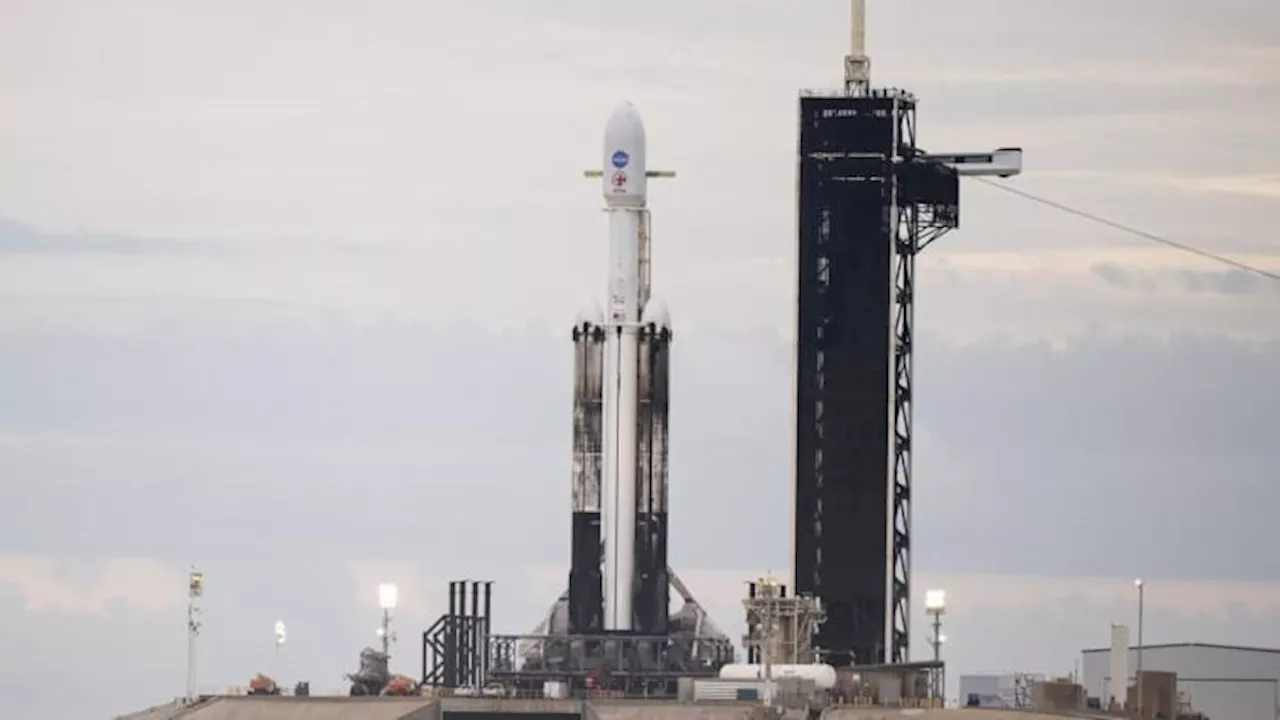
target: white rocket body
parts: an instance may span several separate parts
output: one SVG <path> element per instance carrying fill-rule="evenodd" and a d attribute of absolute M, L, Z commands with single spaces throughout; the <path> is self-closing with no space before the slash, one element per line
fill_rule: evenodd
<path fill-rule="evenodd" d="M 635 569 L 638 390 L 638 364 L 640 316 L 647 289 L 642 287 L 642 234 L 646 225 L 645 133 L 639 114 L 629 102 L 618 107 L 607 122 L 603 161 L 603 193 L 609 218 L 609 299 L 604 318 L 605 331 L 603 401 L 602 543 L 604 547 L 603 573 L 604 630 L 632 630 Z"/>
<path fill-rule="evenodd" d="M 608 283 L 605 309 L 592 301 L 580 312 L 572 334 L 575 348 L 573 437 L 571 565 L 566 617 L 568 633 L 588 635 L 612 632 L 667 636 L 672 577 L 667 562 L 670 352 L 673 336 L 669 312 L 660 300 L 650 297 L 650 228 L 646 194 L 649 177 L 674 177 L 674 173 L 648 171 L 644 126 L 634 106 L 625 102 L 613 112 L 606 127 L 601 168 L 585 172 L 588 177 L 602 177 L 602 193 L 609 219 Z"/>

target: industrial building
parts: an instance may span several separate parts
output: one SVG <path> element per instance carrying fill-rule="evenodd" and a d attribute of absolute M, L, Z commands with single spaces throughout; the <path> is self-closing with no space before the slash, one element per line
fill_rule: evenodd
<path fill-rule="evenodd" d="M 1273 720 L 1280 716 L 1280 649 L 1272 649 L 1193 643 L 1146 645 L 1141 647 L 1141 668 L 1145 671 L 1176 672 L 1179 698 L 1212 720 Z M 1082 681 L 1089 697 L 1107 697 L 1111 691 L 1110 652 L 1108 648 L 1082 650 Z M 1128 671 L 1127 685 L 1133 685 L 1139 662 L 1138 647 L 1129 647 L 1127 663 Z"/>

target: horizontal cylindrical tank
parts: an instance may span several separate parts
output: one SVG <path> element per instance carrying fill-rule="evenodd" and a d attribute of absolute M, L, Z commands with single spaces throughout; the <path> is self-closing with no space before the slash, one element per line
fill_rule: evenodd
<path fill-rule="evenodd" d="M 567 683 L 563 681 L 545 681 L 543 688 L 543 694 L 546 699 L 566 699 L 569 695 L 569 688 Z"/>
<path fill-rule="evenodd" d="M 771 666 L 771 675 L 773 679 L 786 678 L 798 678 L 813 681 L 817 689 L 825 690 L 836 686 L 837 674 L 833 666 L 825 664 L 776 664 Z M 722 667 L 719 676 L 723 680 L 764 680 L 765 666 L 761 664 L 730 664 Z"/>
<path fill-rule="evenodd" d="M 772 684 L 763 682 L 708 680 L 700 679 L 694 681 L 693 698 L 694 702 L 719 701 L 752 701 L 771 700 L 774 694 Z"/>

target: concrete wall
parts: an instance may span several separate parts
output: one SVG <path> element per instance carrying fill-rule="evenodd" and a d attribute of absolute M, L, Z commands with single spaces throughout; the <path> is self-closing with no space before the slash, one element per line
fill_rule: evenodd
<path fill-rule="evenodd" d="M 467 713 L 502 714 L 570 715 L 581 716 L 583 709 L 583 702 L 579 700 L 561 700 L 538 698 L 522 698 L 447 697 L 439 699 L 441 716 L 449 714 L 463 715 Z"/>
<path fill-rule="evenodd" d="M 225 697 L 215 699 L 191 709 L 188 714 L 178 716 L 183 720 L 435 720 L 437 716 L 434 701 L 424 698 L 357 698 L 335 697 L 331 698 L 257 697 Z"/>
<path fill-rule="evenodd" d="M 1014 710 L 954 709 L 943 709 L 921 710 L 874 708 L 834 708 L 823 714 L 822 720 L 1017 720 L 1064 720 L 1065 716 L 1061 714 L 1046 714 Z"/>
<path fill-rule="evenodd" d="M 185 701 L 180 698 L 163 704 L 115 718 L 115 720 L 175 720 L 187 707 Z"/>
<path fill-rule="evenodd" d="M 735 702 L 691 704 L 661 701 L 639 702 L 609 701 L 588 702 L 591 713 L 599 720 L 712 720 L 741 720 L 749 717 L 754 708 L 759 707 L 759 703 L 743 703 Z"/>
<path fill-rule="evenodd" d="M 1176 718 L 1180 707 L 1175 673 L 1143 669 L 1134 685 L 1128 688 L 1125 703 L 1126 708 L 1140 710 L 1140 718 Z"/>
<path fill-rule="evenodd" d="M 1032 689 L 1032 705 L 1036 710 L 1049 711 L 1070 711 L 1082 709 L 1086 706 L 1083 688 L 1076 683 L 1049 681 L 1036 681 Z"/>
<path fill-rule="evenodd" d="M 585 720 L 757 720 L 762 717 L 760 704 L 734 702 L 693 704 L 662 701 L 562 701 L 474 698 L 352 698 L 225 697 L 212 699 L 180 716 L 182 720 L 441 720 L 445 717 L 464 720 L 467 715 L 489 719 L 501 713 L 516 720 L 550 716 L 579 717 Z M 823 712 L 823 720 L 1063 720 L 1063 716 L 1000 710 L 912 709 L 876 707 L 835 707 Z M 804 720 L 803 712 L 787 711 L 780 720 Z M 1245 717 L 1222 720 L 1253 720 Z"/>

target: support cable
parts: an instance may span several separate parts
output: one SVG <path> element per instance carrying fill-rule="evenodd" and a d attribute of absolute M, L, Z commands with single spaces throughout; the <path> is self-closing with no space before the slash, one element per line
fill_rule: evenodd
<path fill-rule="evenodd" d="M 1125 233 L 1184 252 L 1202 257 L 1268 279 L 1280 282 L 1280 272 L 1275 272 L 1151 233 L 1068 206 L 1011 186 L 984 178 L 976 177 L 971 179 L 1023 198 Z"/>

